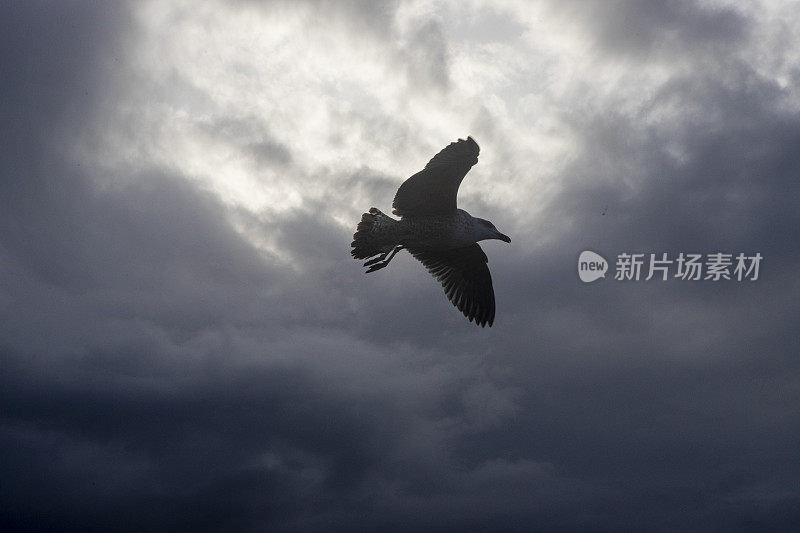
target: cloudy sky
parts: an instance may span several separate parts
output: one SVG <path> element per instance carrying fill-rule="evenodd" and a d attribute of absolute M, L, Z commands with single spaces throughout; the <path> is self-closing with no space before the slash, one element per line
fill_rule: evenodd
<path fill-rule="evenodd" d="M 800 13 L 790 1 L 394 1 L 154 2 L 2 2 L 0 34 L 0 524 L 17 529 L 249 531 L 282 530 L 621 531 L 788 530 L 800 527 L 800 349 L 797 265 L 800 260 Z M 446 144 L 469 134 L 479 142 L 482 155 L 460 189 L 459 207 L 493 222 L 514 240 L 486 242 L 497 302 L 495 327 L 482 329 L 464 320 L 422 266 L 402 252 L 388 268 L 367 276 L 348 252 L 356 221 L 372 205 L 388 212 L 396 187 Z M 614 280 L 618 253 L 762 254 L 758 280 Z M 596 250 L 612 264 L 606 278 L 587 284 L 578 279 L 577 259 L 582 250 Z"/>

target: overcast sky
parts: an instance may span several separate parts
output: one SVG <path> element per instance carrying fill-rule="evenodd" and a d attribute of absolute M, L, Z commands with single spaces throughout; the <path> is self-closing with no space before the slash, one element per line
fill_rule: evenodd
<path fill-rule="evenodd" d="M 800 305 L 800 186 L 800 12 L 791 1 L 411 1 L 187 2 L 1 2 L 0 26 L 0 524 L 20 530 L 244 531 L 311 530 L 785 531 L 800 528 Z M 397 187 L 447 144 L 469 134 L 481 145 L 480 159 L 460 188 L 459 207 L 493 222 L 513 243 L 485 242 L 498 305 L 494 328 L 477 328 L 451 306 L 437 282 L 404 251 L 385 269 L 368 276 L 348 252 L 359 215 L 373 206 L 388 212 Z M 614 280 L 617 254 L 744 253 L 763 256 L 757 280 Z M 583 284 L 576 263 L 583 249 L 598 252 L 611 263 L 607 278 Z"/>

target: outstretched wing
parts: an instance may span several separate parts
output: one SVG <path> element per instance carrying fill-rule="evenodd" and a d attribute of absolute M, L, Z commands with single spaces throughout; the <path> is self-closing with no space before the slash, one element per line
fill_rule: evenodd
<path fill-rule="evenodd" d="M 470 246 L 442 251 L 416 250 L 409 248 L 409 252 L 424 265 L 427 269 L 442 285 L 449 300 L 470 320 L 483 327 L 487 324 L 491 327 L 495 316 L 495 301 L 490 271 L 487 265 L 488 258 L 477 243 Z"/>
<path fill-rule="evenodd" d="M 459 186 L 468 171 L 478 161 L 479 145 L 469 136 L 466 140 L 460 139 L 444 148 L 430 160 L 424 169 L 407 179 L 399 188 L 393 202 L 393 213 L 400 216 L 411 215 L 449 214 L 457 210 L 456 199 Z"/>

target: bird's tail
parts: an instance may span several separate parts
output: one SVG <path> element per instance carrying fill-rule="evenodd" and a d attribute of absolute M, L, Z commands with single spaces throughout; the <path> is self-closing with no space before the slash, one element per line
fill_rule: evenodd
<path fill-rule="evenodd" d="M 357 259 L 366 259 L 379 254 L 386 254 L 394 249 L 398 244 L 398 230 L 399 222 L 391 217 L 386 215 L 379 210 L 373 207 L 368 212 L 363 214 L 361 220 L 358 224 L 351 247 L 351 255 Z"/>

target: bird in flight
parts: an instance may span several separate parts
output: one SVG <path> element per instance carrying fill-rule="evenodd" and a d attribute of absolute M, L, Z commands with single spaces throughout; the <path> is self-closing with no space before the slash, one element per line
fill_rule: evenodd
<path fill-rule="evenodd" d="M 405 248 L 441 283 L 448 298 L 468 319 L 483 327 L 488 324 L 491 328 L 495 315 L 495 300 L 487 256 L 476 242 L 488 239 L 497 239 L 510 243 L 511 239 L 502 233 L 488 220 L 473 217 L 465 211 L 457 208 L 456 198 L 460 184 L 469 170 L 478 161 L 479 145 L 471 138 L 451 143 L 432 158 L 424 169 L 407 179 L 398 189 L 393 202 L 393 214 L 401 216 L 400 220 L 392 218 L 374 207 L 362 215 L 351 245 L 351 255 L 358 260 L 369 259 L 364 265 L 369 273 L 386 267 L 397 252 Z"/>

